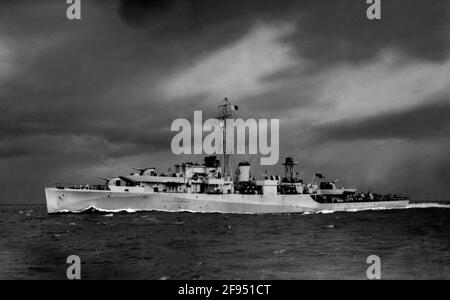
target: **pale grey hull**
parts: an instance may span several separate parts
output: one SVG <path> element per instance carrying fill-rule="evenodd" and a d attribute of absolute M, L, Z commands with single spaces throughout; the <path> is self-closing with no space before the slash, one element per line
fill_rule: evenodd
<path fill-rule="evenodd" d="M 330 203 L 324 204 L 314 201 L 310 195 L 244 195 L 234 194 L 222 195 L 200 194 L 170 193 L 137 193 L 71 189 L 45 188 L 47 207 L 48 213 L 69 212 L 80 212 L 92 208 L 104 211 L 163 211 L 178 212 L 183 211 L 212 213 L 210 212 L 248 214 L 279 213 L 297 213 L 327 211 L 343 211 L 382 208 L 399 208 L 408 206 L 408 201 L 365 202 L 343 203 Z"/>

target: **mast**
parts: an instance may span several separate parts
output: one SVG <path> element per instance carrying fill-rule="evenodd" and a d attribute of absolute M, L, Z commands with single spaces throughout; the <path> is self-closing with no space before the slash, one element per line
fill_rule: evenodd
<path fill-rule="evenodd" d="M 230 154 L 227 153 L 227 146 L 226 142 L 227 136 L 227 120 L 233 119 L 232 111 L 237 109 L 237 107 L 230 104 L 228 98 L 225 98 L 223 103 L 218 106 L 218 114 L 217 119 L 221 121 L 221 125 L 223 129 L 223 136 L 222 149 L 223 153 L 222 168 L 222 174 L 225 179 L 231 176 L 231 167 Z"/>

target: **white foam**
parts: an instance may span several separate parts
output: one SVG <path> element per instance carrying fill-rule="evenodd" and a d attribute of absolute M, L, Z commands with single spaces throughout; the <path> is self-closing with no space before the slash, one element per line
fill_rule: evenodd
<path fill-rule="evenodd" d="M 431 202 L 427 203 L 411 203 L 405 208 L 450 208 L 450 204 L 434 203 Z"/>
<path fill-rule="evenodd" d="M 317 213 L 324 214 L 328 214 L 336 212 L 333 210 L 322 210 L 317 212 Z"/>
<path fill-rule="evenodd" d="M 411 209 L 428 208 L 450 208 L 450 204 L 434 203 L 431 202 L 427 203 L 411 203 L 404 207 L 389 207 L 391 208 L 383 207 L 362 208 L 358 209 L 359 208 L 344 210 L 340 210 L 336 211 L 332 210 L 324 210 L 316 212 L 318 214 L 328 214 L 336 212 L 353 212 L 370 211 L 391 210 Z"/>
<path fill-rule="evenodd" d="M 450 204 L 435 203 L 431 202 L 425 203 L 410 203 L 404 207 L 389 207 L 391 208 L 381 207 L 363 208 L 357 209 L 359 208 L 344 210 L 340 210 L 336 211 L 332 210 L 323 210 L 315 212 L 317 214 L 331 214 L 337 212 L 349 212 L 372 211 L 384 210 L 407 209 L 432 208 L 450 208 Z M 88 210 L 92 209 L 96 211 L 102 212 L 115 213 L 123 212 L 130 213 L 135 213 L 141 211 L 152 211 L 150 210 L 141 210 L 128 208 L 126 209 L 104 209 L 98 208 L 94 206 L 89 206 L 88 208 L 80 210 L 61 210 L 62 213 L 81 213 Z M 203 213 L 223 213 L 219 211 L 198 212 L 187 210 L 179 211 L 180 212 Z M 302 215 L 307 215 L 312 214 L 311 212 L 303 212 Z M 161 211 L 174 212 L 167 210 L 158 210 Z M 244 213 L 247 214 L 253 214 L 251 213 Z"/>
<path fill-rule="evenodd" d="M 91 209 L 95 211 L 101 212 L 116 213 L 122 212 L 133 213 L 137 212 L 140 210 L 132 209 L 104 209 L 98 208 L 94 206 L 90 206 L 88 207 L 83 209 L 77 210 L 62 210 L 59 212 L 64 213 L 80 213 L 91 210 Z"/>

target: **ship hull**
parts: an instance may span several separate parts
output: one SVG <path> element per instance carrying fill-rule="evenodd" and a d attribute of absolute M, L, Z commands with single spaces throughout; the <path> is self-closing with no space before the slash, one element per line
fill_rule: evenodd
<path fill-rule="evenodd" d="M 163 193 L 144 192 L 138 193 L 72 189 L 46 188 L 45 190 L 48 213 L 75 212 L 81 212 L 93 208 L 99 210 L 112 212 L 123 211 L 158 211 L 179 212 L 183 211 L 209 213 L 261 214 L 268 213 L 297 213 L 327 211 L 345 211 L 383 208 L 399 208 L 408 206 L 408 200 L 396 201 L 370 202 L 326 203 L 318 203 L 308 194 L 290 195 L 255 195 L 225 194 L 221 195 L 213 194 Z"/>

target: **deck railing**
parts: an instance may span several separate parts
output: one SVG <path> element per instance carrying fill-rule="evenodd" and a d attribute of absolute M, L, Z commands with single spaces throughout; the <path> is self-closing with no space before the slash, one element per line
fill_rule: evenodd
<path fill-rule="evenodd" d="M 68 183 L 55 183 L 55 185 L 54 186 L 59 189 L 63 189 L 67 188 L 70 189 L 89 190 L 109 190 L 108 186 L 99 184 L 86 184 Z"/>

